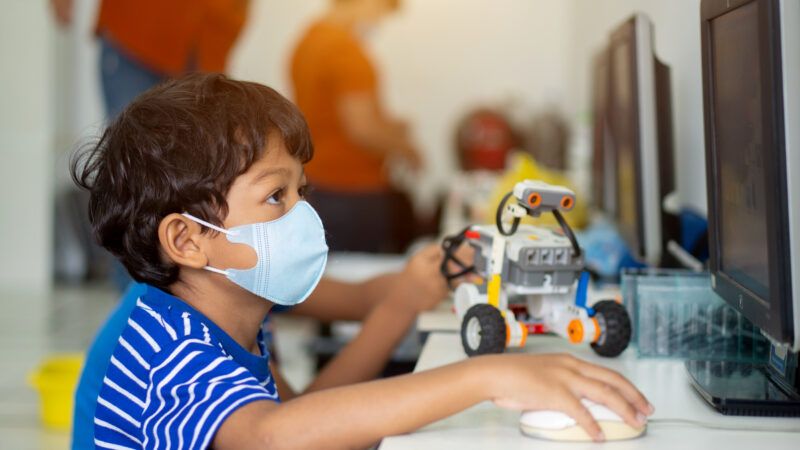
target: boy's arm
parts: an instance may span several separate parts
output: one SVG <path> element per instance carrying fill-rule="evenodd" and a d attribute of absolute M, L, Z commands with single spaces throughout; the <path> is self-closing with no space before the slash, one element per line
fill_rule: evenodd
<path fill-rule="evenodd" d="M 438 272 L 442 257 L 440 248 L 435 245 L 429 245 L 412 256 L 402 274 L 402 282 L 396 282 L 389 291 L 384 293 L 385 298 L 379 305 L 375 306 L 365 320 L 359 333 L 321 372 L 307 389 L 308 392 L 370 380 L 376 377 L 385 366 L 394 350 L 413 325 L 419 312 L 429 309 L 437 304 L 447 295 L 447 284 Z"/>
<path fill-rule="evenodd" d="M 408 308 L 397 308 L 390 298 L 386 301 L 375 307 L 365 321 L 358 335 L 328 363 L 305 391 L 310 392 L 370 380 L 378 376 L 389 360 L 393 351 L 405 336 L 416 319 L 417 314 Z M 398 290 L 391 294 L 395 296 L 404 296 L 402 291 Z"/>
<path fill-rule="evenodd" d="M 374 277 L 362 283 L 349 283 L 327 278 L 323 278 L 311 296 L 304 302 L 290 309 L 291 314 L 311 317 L 324 322 L 329 322 L 337 320 L 350 320 L 361 321 L 366 317 L 374 306 L 382 300 L 385 296 L 402 277 L 400 273 L 389 273 Z"/>
<path fill-rule="evenodd" d="M 579 400 L 584 397 L 606 405 L 620 415 L 631 426 L 643 426 L 646 414 L 652 414 L 652 408 L 638 390 L 616 372 L 564 355 L 492 355 L 474 358 L 430 371 L 320 391 L 299 397 L 282 405 L 261 401 L 240 408 L 225 421 L 215 437 L 214 448 L 326 448 L 367 447 L 385 436 L 409 432 L 485 400 L 492 400 L 499 405 L 515 409 L 549 409 L 567 412 L 597 440 L 603 439 L 598 425 Z"/>
<path fill-rule="evenodd" d="M 282 401 L 288 401 L 296 397 L 297 394 L 290 386 L 283 376 L 278 365 L 271 362 L 269 364 L 271 374 L 273 378 L 280 397 Z"/>
<path fill-rule="evenodd" d="M 398 287 L 415 284 L 415 289 L 404 303 L 413 304 L 420 295 L 434 299 L 433 305 L 426 300 L 424 308 L 430 308 L 447 296 L 447 288 L 439 268 L 443 258 L 442 252 L 437 244 L 429 244 L 410 257 L 402 272 L 382 274 L 360 283 L 348 283 L 324 277 L 308 300 L 292 308 L 289 313 L 313 318 L 326 322 L 337 320 L 364 320 L 376 305 L 387 300 Z M 472 261 L 472 250 L 467 246 L 463 246 L 458 255 L 463 261 Z M 424 260 L 424 265 L 419 261 Z"/>

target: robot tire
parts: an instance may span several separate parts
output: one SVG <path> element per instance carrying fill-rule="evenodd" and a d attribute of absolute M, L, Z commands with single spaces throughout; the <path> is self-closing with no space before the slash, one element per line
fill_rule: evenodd
<path fill-rule="evenodd" d="M 466 354 L 471 357 L 484 354 L 503 353 L 506 345 L 506 323 L 499 310 L 490 304 L 482 303 L 471 306 L 464 316 L 461 326 L 461 339 Z"/>
<path fill-rule="evenodd" d="M 603 300 L 592 306 L 595 311 L 595 317 L 599 323 L 602 331 L 599 340 L 591 345 L 593 349 L 598 355 L 606 357 L 616 357 L 626 349 L 631 339 L 631 324 L 629 315 L 623 305 L 612 300 Z"/>

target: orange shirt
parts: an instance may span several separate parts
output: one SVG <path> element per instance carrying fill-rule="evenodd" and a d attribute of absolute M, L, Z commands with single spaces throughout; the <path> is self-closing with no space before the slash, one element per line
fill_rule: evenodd
<path fill-rule="evenodd" d="M 151 68 L 167 75 L 178 75 L 185 72 L 191 62 L 197 70 L 209 72 L 224 72 L 227 56 L 244 24 L 249 0 L 102 0 L 100 7 L 96 32 L 106 35 L 134 57 Z"/>
<path fill-rule="evenodd" d="M 291 64 L 291 74 L 294 90 L 295 102 L 304 114 L 309 125 L 315 148 L 314 159 L 307 164 L 305 171 L 311 183 L 323 189 L 345 192 L 374 192 L 386 190 L 390 185 L 384 167 L 384 157 L 361 146 L 349 138 L 337 114 L 337 100 L 349 93 L 377 93 L 377 76 L 374 68 L 356 37 L 348 30 L 330 23 L 318 22 L 309 29 L 296 47 Z"/>

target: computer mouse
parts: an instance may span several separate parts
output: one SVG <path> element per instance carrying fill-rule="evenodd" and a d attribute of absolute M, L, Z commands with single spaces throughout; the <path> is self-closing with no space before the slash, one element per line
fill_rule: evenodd
<path fill-rule="evenodd" d="M 570 441 L 579 442 L 593 440 L 568 414 L 556 411 L 543 410 L 541 411 L 528 411 L 523 413 L 520 418 L 520 428 L 523 434 L 533 437 L 556 441 Z M 624 422 L 622 418 L 605 406 L 584 399 L 582 401 L 599 425 L 607 441 L 634 439 L 643 435 L 646 430 L 646 425 L 638 428 L 632 427 Z"/>

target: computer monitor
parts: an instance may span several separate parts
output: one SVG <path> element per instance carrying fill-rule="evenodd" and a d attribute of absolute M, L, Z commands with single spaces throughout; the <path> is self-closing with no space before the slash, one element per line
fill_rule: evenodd
<path fill-rule="evenodd" d="M 773 341 L 768 365 L 724 389 L 723 376 L 694 381 L 699 391 L 717 407 L 728 405 L 744 414 L 800 415 L 800 375 L 797 371 L 797 353 L 800 348 L 800 178 L 800 3 L 796 0 L 703 0 L 701 6 L 704 105 L 708 199 L 710 266 L 713 290 L 761 329 Z M 754 384 L 762 389 L 750 389 Z"/>
<path fill-rule="evenodd" d="M 610 76 L 609 50 L 606 46 L 594 56 L 592 64 L 592 84 L 591 88 L 592 108 L 592 183 L 592 203 L 594 207 L 612 217 L 616 215 L 616 162 L 610 140 L 610 132 L 608 120 L 608 104 Z"/>
<path fill-rule="evenodd" d="M 797 34 L 798 21 L 790 21 L 785 28 L 781 26 L 787 14 L 780 14 L 782 7 L 797 11 L 798 1 L 757 0 L 741 1 L 704 1 L 703 12 L 709 14 L 704 23 L 704 69 L 706 137 L 711 265 L 716 290 L 775 341 L 791 345 L 794 350 L 800 350 L 800 212 L 800 119 L 796 105 L 800 99 L 800 72 L 796 66 L 800 49 L 800 40 L 782 39 L 785 34 Z M 782 54 L 791 55 L 787 62 Z"/>
<path fill-rule="evenodd" d="M 647 17 L 637 13 L 611 33 L 609 53 L 610 79 L 608 114 L 610 134 L 609 144 L 616 159 L 616 192 L 615 215 L 617 224 L 634 257 L 652 266 L 664 266 L 665 250 L 669 241 L 677 238 L 679 233 L 679 219 L 663 210 L 663 201 L 674 189 L 674 173 L 670 76 L 670 68 L 655 58 L 653 43 L 653 25 Z"/>

